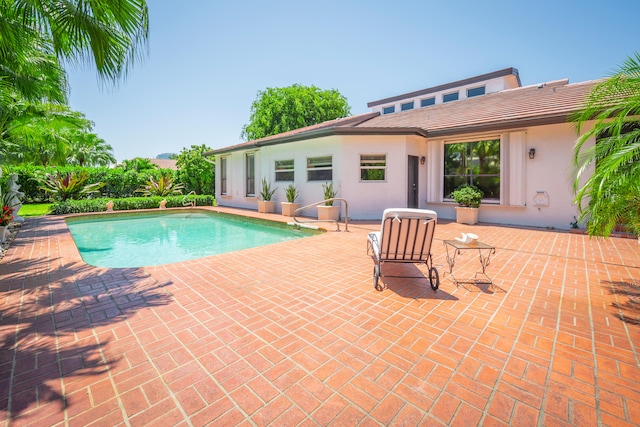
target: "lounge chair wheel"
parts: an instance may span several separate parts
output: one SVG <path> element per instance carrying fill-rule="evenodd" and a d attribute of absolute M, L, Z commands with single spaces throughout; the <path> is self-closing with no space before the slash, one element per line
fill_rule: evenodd
<path fill-rule="evenodd" d="M 431 267 L 429 271 L 429 278 L 430 284 L 433 290 L 436 291 L 439 287 L 440 282 L 438 270 L 434 267 Z"/>

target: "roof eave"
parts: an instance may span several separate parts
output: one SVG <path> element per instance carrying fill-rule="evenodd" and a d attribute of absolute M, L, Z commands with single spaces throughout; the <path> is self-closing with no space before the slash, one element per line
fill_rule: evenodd
<path fill-rule="evenodd" d="M 492 122 L 484 124 L 474 124 L 443 129 L 441 130 L 429 130 L 428 135 L 431 138 L 472 133 L 485 132 L 489 132 L 536 126 L 548 125 L 555 124 L 568 123 L 569 113 L 558 114 L 518 119 L 512 119 Z"/>
<path fill-rule="evenodd" d="M 223 154 L 235 151 L 239 151 L 300 141 L 325 137 L 340 135 L 414 135 L 427 137 L 427 132 L 423 129 L 415 127 L 381 127 L 373 128 L 361 127 L 357 128 L 351 127 L 331 127 L 302 133 L 279 138 L 275 138 L 250 145 L 243 145 L 214 150 L 204 153 L 204 155 L 208 155 Z"/>
<path fill-rule="evenodd" d="M 289 136 L 259 143 L 258 146 L 267 146 L 318 138 L 323 137 L 341 135 L 416 135 L 426 137 L 428 133 L 424 130 L 416 127 L 398 127 L 394 128 L 386 127 L 332 127 Z"/>

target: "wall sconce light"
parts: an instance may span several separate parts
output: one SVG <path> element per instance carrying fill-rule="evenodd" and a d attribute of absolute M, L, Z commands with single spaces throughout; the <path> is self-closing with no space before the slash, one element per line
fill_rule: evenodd
<path fill-rule="evenodd" d="M 424 165 L 425 163 L 425 156 L 421 156 L 419 160 L 421 165 Z"/>
<path fill-rule="evenodd" d="M 530 148 L 528 153 L 529 159 L 534 159 L 535 157 L 536 149 L 534 148 Z"/>

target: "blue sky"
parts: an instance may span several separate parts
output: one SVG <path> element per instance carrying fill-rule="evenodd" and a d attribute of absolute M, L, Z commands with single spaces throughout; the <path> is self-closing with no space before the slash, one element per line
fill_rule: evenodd
<path fill-rule="evenodd" d="M 523 86 L 567 77 L 571 83 L 606 77 L 629 56 L 639 50 L 640 28 L 635 20 L 640 13 L 640 2 L 633 0 L 612 0 L 606 3 L 589 0 L 521 1 L 434 0 L 410 1 L 260 1 L 148 0 L 150 12 L 149 53 L 116 88 L 103 88 L 90 68 L 69 68 L 71 108 L 82 112 L 95 123 L 94 131 L 113 147 L 117 161 L 139 157 L 152 157 L 165 152 L 179 153 L 183 148 L 203 144 L 215 149 L 239 143 L 242 128 L 249 120 L 250 108 L 259 91 L 269 87 L 284 87 L 295 83 L 340 91 L 347 98 L 352 114 L 367 112 L 368 102 L 510 67 L 518 68 Z"/>

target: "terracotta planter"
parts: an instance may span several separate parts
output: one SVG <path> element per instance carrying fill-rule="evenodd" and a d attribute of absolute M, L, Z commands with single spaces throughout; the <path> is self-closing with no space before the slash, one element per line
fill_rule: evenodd
<path fill-rule="evenodd" d="M 477 224 L 478 220 L 479 208 L 463 207 L 458 206 L 454 209 L 456 209 L 456 222 L 459 223 L 472 225 Z"/>
<path fill-rule="evenodd" d="M 282 215 L 291 217 L 296 209 L 300 208 L 301 204 L 299 203 L 281 202 L 282 211 Z"/>
<path fill-rule="evenodd" d="M 274 213 L 275 211 L 275 202 L 273 201 L 258 201 L 258 212 L 261 213 Z"/>
<path fill-rule="evenodd" d="M 335 220 L 339 220 L 340 214 L 340 206 L 325 206 L 321 205 L 317 206 L 318 210 L 318 220 L 326 221 Z"/>

